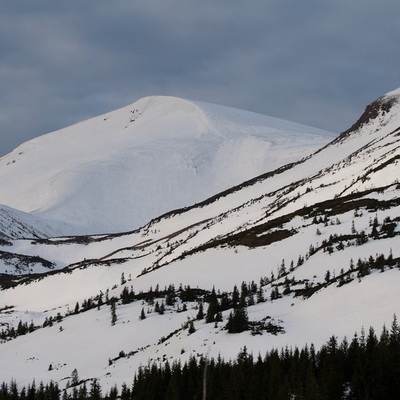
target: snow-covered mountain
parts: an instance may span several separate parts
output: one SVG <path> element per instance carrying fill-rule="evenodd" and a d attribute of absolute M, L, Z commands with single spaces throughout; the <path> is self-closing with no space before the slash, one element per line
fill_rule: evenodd
<path fill-rule="evenodd" d="M 2 205 L 0 205 L 0 237 L 7 238 L 12 238 L 14 239 L 24 237 L 41 238 L 60 235 L 63 229 L 58 230 L 48 224 L 39 217 Z"/>
<path fill-rule="evenodd" d="M 53 380 L 66 387 L 75 368 L 83 382 L 97 377 L 106 391 L 114 384 L 131 383 L 139 365 L 205 356 L 234 358 L 243 346 L 255 354 L 274 348 L 314 343 L 318 347 L 332 335 L 352 337 L 355 332 L 372 325 L 378 332 L 385 323 L 387 328 L 400 308 L 398 289 L 400 282 L 400 186 L 399 181 L 400 137 L 400 89 L 383 96 L 371 104 L 353 127 L 309 157 L 255 177 L 195 205 L 167 213 L 134 232 L 44 239 L 6 240 L 0 247 L 2 275 L 0 297 L 0 323 L 3 329 L 0 364 L 4 380 L 16 379 L 19 384 Z M 239 291 L 249 320 L 245 330 L 240 333 L 228 333 L 227 324 L 238 308 L 235 298 L 235 284 Z M 199 316 L 200 307 L 204 307 L 205 317 Z M 26 262 L 16 263 L 18 257 Z"/>
<path fill-rule="evenodd" d="M 169 97 L 147 97 L 121 109 L 37 138 L 25 143 L 0 160 L 0 203 L 44 219 L 66 234 L 84 234 L 127 231 L 140 227 L 153 218 L 173 209 L 191 205 L 243 181 L 286 164 L 299 160 L 333 139 L 333 134 L 290 122 L 226 107 Z"/>

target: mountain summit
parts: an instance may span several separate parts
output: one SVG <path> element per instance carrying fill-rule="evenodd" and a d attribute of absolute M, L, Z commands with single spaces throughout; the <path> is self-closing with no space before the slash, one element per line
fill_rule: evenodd
<path fill-rule="evenodd" d="M 400 102 L 400 88 L 383 95 L 371 103 L 366 107 L 364 112 L 353 126 L 346 131 L 342 133 L 342 137 L 359 130 L 365 126 L 371 125 L 375 124 L 378 129 L 390 123 L 392 118 L 396 118 L 398 114 L 398 106 Z"/>
<path fill-rule="evenodd" d="M 153 218 L 173 209 L 191 205 L 243 181 L 309 155 L 334 137 L 331 133 L 289 122 L 253 113 L 227 107 L 175 98 L 154 96 L 144 98 L 126 107 L 37 138 L 25 143 L 0 160 L 0 203 L 51 221 L 60 233 L 79 234 L 126 231 L 138 228 Z"/>

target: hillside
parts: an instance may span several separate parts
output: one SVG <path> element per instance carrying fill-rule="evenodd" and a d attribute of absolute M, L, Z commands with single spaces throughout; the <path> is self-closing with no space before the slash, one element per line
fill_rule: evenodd
<path fill-rule="evenodd" d="M 53 224 L 49 224 L 41 218 L 0 204 L 0 238 L 10 238 L 15 239 L 23 237 L 31 237 L 35 238 L 56 236 L 61 234 L 63 230 L 61 227 L 58 231 Z"/>
<path fill-rule="evenodd" d="M 106 391 L 114 385 L 130 384 L 139 366 L 154 362 L 164 364 L 179 358 L 184 361 L 192 357 L 234 358 L 244 346 L 256 355 L 272 348 L 309 344 L 321 345 L 332 335 L 350 338 L 364 327 L 373 326 L 378 333 L 384 324 L 388 327 L 399 309 L 400 259 L 399 235 L 400 207 L 398 172 L 400 137 L 400 89 L 373 101 L 353 127 L 309 157 L 251 179 L 196 205 L 167 213 L 135 231 L 124 233 L 8 241 L 0 250 L 29 259 L 31 271 L 16 270 L 12 273 L 2 258 L 2 269 L 8 268 L 0 295 L 0 323 L 3 328 L 0 364 L 6 381 L 14 378 L 23 386 L 33 381 L 55 380 L 63 389 L 72 379 L 72 370 L 77 369 L 80 379 L 89 382 L 97 377 Z"/>
<path fill-rule="evenodd" d="M 8 189 L 0 191 L 0 203 L 43 219 L 56 230 L 65 234 L 87 234 L 133 230 L 143 225 L 153 218 L 173 209 L 191 205 L 243 181 L 304 157 L 316 150 L 333 138 L 332 134 L 302 125 L 227 107 L 170 97 L 153 96 L 142 99 L 126 107 L 37 138 L 25 143 L 0 160 L 0 186 Z"/>

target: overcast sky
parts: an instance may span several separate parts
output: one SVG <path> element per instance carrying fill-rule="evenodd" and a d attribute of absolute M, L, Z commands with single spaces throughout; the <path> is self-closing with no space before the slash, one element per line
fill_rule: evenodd
<path fill-rule="evenodd" d="M 159 0 L 130 1 L 126 0 L 70 0 L 66 1 L 44 0 L 0 0 L 0 157 L 26 140 L 131 103 L 147 95 L 170 95 L 237 107 L 337 132 L 347 129 L 358 117 L 368 103 L 383 94 L 400 86 L 400 0 L 367 1 L 363 0 Z"/>

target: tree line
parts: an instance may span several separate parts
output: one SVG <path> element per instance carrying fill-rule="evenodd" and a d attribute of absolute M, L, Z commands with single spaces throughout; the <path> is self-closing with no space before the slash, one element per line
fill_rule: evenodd
<path fill-rule="evenodd" d="M 0 385 L 0 400 L 131 400 L 169 400 L 202 399 L 205 387 L 207 399 L 230 400 L 289 400 L 293 399 L 310 400 L 355 400 L 372 399 L 397 400 L 400 392 L 400 329 L 395 315 L 389 330 L 384 325 L 379 338 L 371 326 L 367 332 L 356 333 L 350 342 L 345 338 L 339 343 L 337 337 L 333 335 L 317 352 L 313 345 L 268 351 L 264 356 L 260 354 L 254 356 L 244 347 L 235 359 L 229 361 L 218 358 L 191 357 L 184 364 L 180 361 L 157 363 L 141 367 L 135 375 L 131 386 L 124 384 L 121 388 L 113 387 L 105 395 L 97 379 L 80 381 L 76 372 L 68 388 L 61 390 L 55 382 L 36 385 L 34 382 L 26 388 L 19 388 L 14 380 L 8 384 L 4 382 Z"/>
<path fill-rule="evenodd" d="M 188 362 L 159 365 L 155 364 L 141 368 L 135 376 L 132 391 L 132 399 L 139 400 L 201 399 L 203 391 L 203 379 L 206 378 L 208 398 L 223 400 L 289 400 L 293 399 L 312 400 L 322 399 L 327 400 L 398 399 L 400 391 L 400 329 L 395 315 L 390 330 L 384 327 L 378 339 L 372 326 L 366 334 L 363 329 L 360 335 L 355 334 L 350 343 L 346 338 L 339 343 L 337 337 L 333 336 L 317 352 L 313 345 L 298 349 L 297 347 L 267 352 L 264 356 L 249 354 L 245 347 L 234 361 L 227 361 L 220 358 L 207 360 L 191 358 Z"/>

